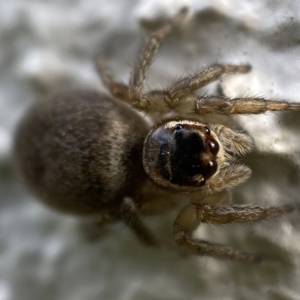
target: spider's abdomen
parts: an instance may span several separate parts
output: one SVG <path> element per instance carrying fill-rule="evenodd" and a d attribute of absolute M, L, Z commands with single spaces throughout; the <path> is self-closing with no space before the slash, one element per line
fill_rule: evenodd
<path fill-rule="evenodd" d="M 124 104 L 106 95 L 91 91 L 69 91 L 53 96 L 47 100 L 33 105 L 20 123 L 16 134 L 14 154 L 15 164 L 18 172 L 29 189 L 40 199 L 48 205 L 56 209 L 66 212 L 80 214 L 97 214 L 103 209 L 117 204 L 125 194 L 130 194 L 144 177 L 144 173 L 142 165 L 142 153 L 143 141 L 148 129 L 143 119 L 136 114 L 133 110 Z"/>

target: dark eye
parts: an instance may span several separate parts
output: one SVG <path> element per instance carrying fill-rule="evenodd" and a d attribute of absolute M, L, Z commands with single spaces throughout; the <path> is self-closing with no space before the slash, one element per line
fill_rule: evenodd
<path fill-rule="evenodd" d="M 206 181 L 203 177 L 200 182 L 199 186 L 204 186 L 206 182 Z"/>
<path fill-rule="evenodd" d="M 205 133 L 208 135 L 210 135 L 210 129 L 206 126 L 203 128 L 205 129 Z"/>
<path fill-rule="evenodd" d="M 213 140 L 210 140 L 208 143 L 209 148 L 211 153 L 214 155 L 216 155 L 217 154 L 219 150 L 219 146 L 217 142 Z"/>
<path fill-rule="evenodd" d="M 177 131 L 182 129 L 184 127 L 180 124 L 176 124 L 174 128 L 176 129 L 174 130 L 178 130 Z"/>
<path fill-rule="evenodd" d="M 206 164 L 204 173 L 205 177 L 209 177 L 215 173 L 217 169 L 217 163 L 214 161 L 209 161 L 207 165 Z"/>

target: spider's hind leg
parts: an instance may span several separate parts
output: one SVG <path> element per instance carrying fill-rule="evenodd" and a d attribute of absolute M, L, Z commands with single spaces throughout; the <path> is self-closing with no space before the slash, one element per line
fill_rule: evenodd
<path fill-rule="evenodd" d="M 202 240 L 192 238 L 192 232 L 202 223 L 218 224 L 239 223 L 251 223 L 263 220 L 271 219 L 289 212 L 293 211 L 295 208 L 289 205 L 274 207 L 264 208 L 254 205 L 212 206 L 205 204 L 190 204 L 183 208 L 174 223 L 174 238 L 179 245 L 190 252 L 197 255 L 204 256 L 209 256 L 220 259 L 246 260 L 255 262 L 260 260 L 260 255 L 235 251 L 223 245 L 212 243 Z"/>

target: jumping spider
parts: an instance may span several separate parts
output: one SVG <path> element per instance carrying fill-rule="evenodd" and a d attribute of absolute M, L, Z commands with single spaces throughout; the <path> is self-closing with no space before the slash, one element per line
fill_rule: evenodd
<path fill-rule="evenodd" d="M 192 233 L 202 223 L 220 224 L 235 223 L 250 223 L 273 218 L 292 211 L 293 207 L 289 205 L 265 208 L 254 205 L 229 205 L 229 190 L 247 180 L 251 173 L 249 168 L 236 161 L 251 150 L 253 143 L 248 134 L 230 129 L 222 125 L 209 124 L 199 118 L 208 114 L 258 114 L 267 111 L 300 110 L 300 104 L 281 101 L 273 101 L 261 98 L 237 98 L 233 99 L 217 96 L 196 96 L 195 91 L 229 73 L 247 73 L 251 68 L 246 65 L 231 65 L 215 64 L 194 75 L 188 75 L 176 81 L 166 89 L 144 92 L 144 83 L 148 69 L 163 40 L 179 25 L 187 13 L 187 9 L 182 9 L 173 19 L 147 38 L 136 62 L 127 85 L 115 81 L 110 70 L 101 58 L 97 60 L 96 65 L 102 81 L 111 95 L 88 90 L 75 90 L 53 95 L 46 101 L 38 102 L 31 107 L 20 123 L 16 134 L 14 156 L 17 169 L 24 182 L 35 195 L 48 205 L 63 212 L 94 217 L 102 224 L 122 220 L 144 243 L 154 246 L 163 246 L 140 220 L 140 215 L 164 213 L 169 210 L 174 204 L 188 199 L 189 203 L 180 212 L 174 223 L 174 240 L 184 249 L 197 255 L 206 255 L 221 259 L 237 259 L 256 260 L 258 256 L 232 250 L 224 246 L 193 238 Z M 150 128 L 144 118 L 135 111 L 153 112 L 159 110 L 166 112 L 175 110 L 188 100 L 194 102 L 194 118 L 164 119 Z"/>

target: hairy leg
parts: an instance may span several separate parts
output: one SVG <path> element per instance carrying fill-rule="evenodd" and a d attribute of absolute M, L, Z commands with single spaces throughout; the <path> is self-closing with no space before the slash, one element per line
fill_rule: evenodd
<path fill-rule="evenodd" d="M 208 97 L 198 97 L 195 104 L 194 112 L 198 114 L 210 114 L 208 113 L 217 114 L 258 114 L 263 113 L 267 111 L 273 111 L 296 110 L 300 110 L 300 103 L 283 101 L 278 101 L 270 100 L 262 98 L 250 98 L 252 97 L 244 98 L 235 98 L 231 99 L 226 97 L 214 96 Z"/>
<path fill-rule="evenodd" d="M 180 102 L 181 98 L 187 95 L 192 94 L 199 89 L 208 84 L 219 79 L 222 75 L 227 74 L 246 73 L 250 71 L 251 67 L 248 65 L 227 65 L 218 64 L 207 67 L 199 73 L 192 75 L 184 77 L 180 79 L 170 86 L 166 91 L 164 96 L 164 100 L 169 108 L 175 108 L 178 103 Z"/>
<path fill-rule="evenodd" d="M 107 89 L 109 90 L 112 95 L 113 96 L 127 102 L 129 101 L 128 90 L 128 86 L 122 83 L 115 81 L 111 71 L 107 64 L 106 63 L 102 58 L 96 58 L 95 63 L 96 69 L 102 82 Z"/>
<path fill-rule="evenodd" d="M 203 240 L 193 239 L 191 236 L 193 231 L 202 223 L 220 224 L 237 223 L 250 223 L 273 218 L 292 211 L 293 207 L 289 205 L 277 207 L 264 208 L 254 205 L 245 205 L 223 206 L 215 207 L 205 204 L 190 204 L 183 208 L 174 223 L 174 237 L 177 243 L 188 251 L 197 255 L 204 255 L 214 257 L 220 259 L 230 259 L 256 261 L 259 260 L 259 256 L 255 254 L 245 253 L 233 250 L 225 246 L 208 242 Z"/>
<path fill-rule="evenodd" d="M 141 94 L 142 101 L 144 101 L 144 105 L 137 108 L 147 110 L 154 112 L 167 113 L 170 109 L 174 109 L 184 101 L 191 100 L 193 101 L 199 98 L 194 93 L 199 89 L 210 83 L 219 79 L 226 74 L 234 74 L 241 73 L 241 74 L 249 72 L 252 68 L 248 65 L 228 65 L 216 64 L 206 68 L 202 71 L 196 74 L 186 76 L 176 81 L 170 86 L 165 90 L 152 90 L 146 94 Z"/>
<path fill-rule="evenodd" d="M 131 104 L 136 108 L 142 110 L 147 109 L 148 105 L 148 100 L 145 96 L 142 91 L 147 71 L 152 63 L 153 58 L 159 49 L 163 41 L 168 34 L 171 33 L 174 28 L 181 23 L 182 20 L 187 13 L 187 8 L 183 8 L 172 20 L 156 31 L 149 36 L 146 40 L 141 50 L 138 58 L 132 71 L 129 86 L 129 96 Z"/>

